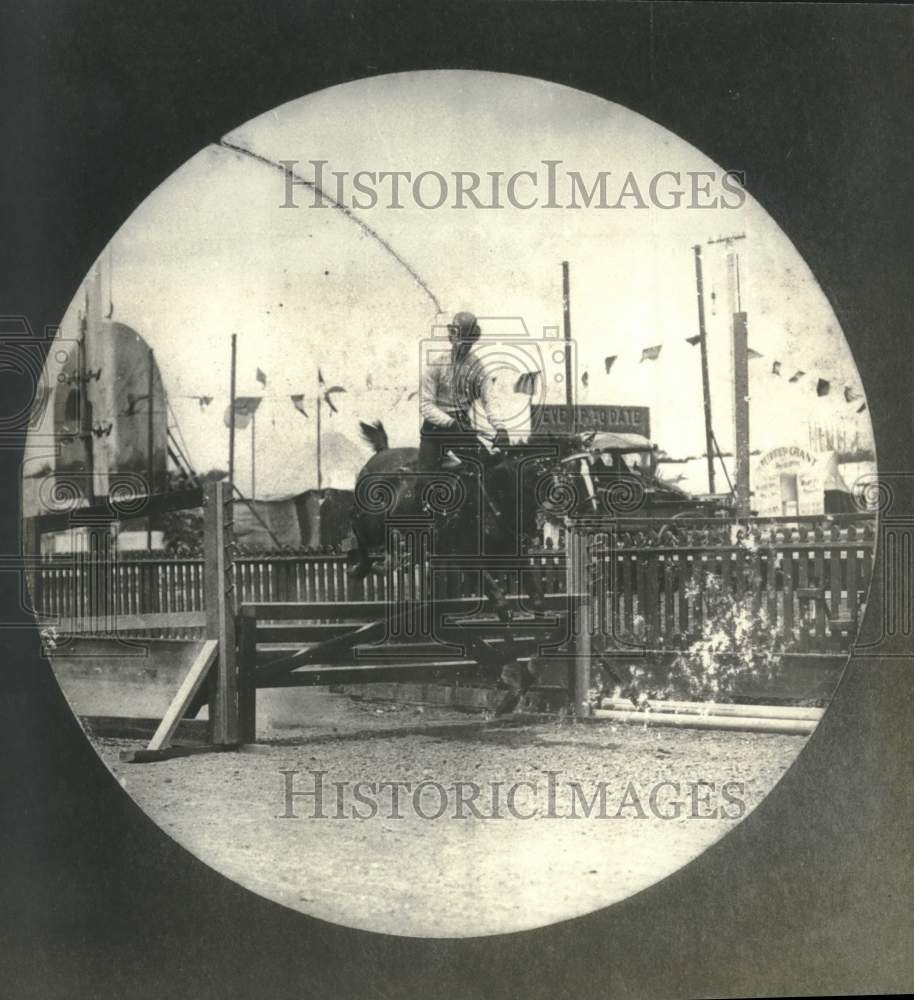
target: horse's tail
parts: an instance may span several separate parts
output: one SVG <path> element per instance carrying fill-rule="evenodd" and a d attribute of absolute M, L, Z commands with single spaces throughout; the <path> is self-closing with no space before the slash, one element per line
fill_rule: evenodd
<path fill-rule="evenodd" d="M 371 445 L 376 453 L 384 451 L 389 448 L 388 437 L 383 424 L 379 419 L 372 424 L 360 421 L 360 427 L 363 438 Z"/>

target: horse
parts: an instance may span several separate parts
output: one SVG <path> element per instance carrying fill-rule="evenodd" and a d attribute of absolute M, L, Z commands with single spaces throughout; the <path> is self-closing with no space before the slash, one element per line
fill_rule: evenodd
<path fill-rule="evenodd" d="M 420 473 L 418 448 L 391 448 L 382 422 L 360 423 L 363 436 L 375 452 L 357 475 L 351 527 L 357 544 L 348 554 L 350 576 L 360 580 L 387 563 L 388 519 L 432 514 L 434 545 L 436 554 L 492 557 L 492 567 L 503 557 L 512 562 L 527 550 L 544 518 L 558 518 L 577 509 L 567 501 L 576 495 L 566 460 L 580 457 L 581 439 L 567 436 L 534 435 L 526 445 L 491 450 L 469 437 L 465 447 L 456 446 L 443 458 L 441 475 Z M 499 686 L 507 690 L 496 707 L 497 715 L 514 708 L 533 680 L 529 667 L 521 669 L 519 677 L 502 660 Z M 483 590 L 498 619 L 507 625 L 512 617 L 503 587 L 485 565 L 481 571 Z M 521 590 L 526 597 L 528 611 L 541 615 L 544 602 L 539 577 L 532 566 L 519 569 Z M 484 660 L 487 648 L 477 642 L 476 649 Z M 510 631 L 506 633 L 505 651 L 510 648 Z"/>
<path fill-rule="evenodd" d="M 509 556 L 522 552 L 535 536 L 537 528 L 536 507 L 524 494 L 523 482 L 538 473 L 539 467 L 508 449 L 490 451 L 468 439 L 466 446 L 451 451 L 442 462 L 442 475 L 419 474 L 419 449 L 412 447 L 391 448 L 382 422 L 360 423 L 363 436 L 375 452 L 358 474 L 355 487 L 356 501 L 352 511 L 352 531 L 357 544 L 348 554 L 350 576 L 361 580 L 385 562 L 388 518 L 433 512 L 436 551 L 449 554 L 461 553 Z M 483 586 L 499 617 L 506 621 L 507 604 L 502 588 L 488 570 L 483 570 Z M 534 610 L 540 607 L 542 596 L 538 578 L 531 572 L 521 572 Z M 461 494 L 456 503 L 446 510 L 439 505 L 453 489 Z"/>

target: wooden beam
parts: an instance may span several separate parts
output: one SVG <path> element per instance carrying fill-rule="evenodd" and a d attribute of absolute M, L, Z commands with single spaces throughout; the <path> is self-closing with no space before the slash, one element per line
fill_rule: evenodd
<path fill-rule="evenodd" d="M 33 522 L 39 534 L 65 530 L 85 524 L 96 526 L 104 522 L 135 520 L 171 511 L 198 508 L 203 505 L 203 491 L 198 487 L 168 492 L 136 496 L 129 499 L 129 511 L 118 507 L 119 500 L 110 498 L 71 510 L 50 512 L 26 519 Z"/>
<path fill-rule="evenodd" d="M 119 758 L 121 762 L 130 763 L 149 763 L 184 757 L 216 752 L 232 752 L 242 749 L 237 745 L 226 745 L 209 745 L 197 747 L 165 747 L 159 750 L 140 749 L 120 751 Z"/>
<path fill-rule="evenodd" d="M 396 610 L 397 606 L 386 601 L 346 601 L 336 602 L 246 602 L 244 608 L 252 607 L 255 617 L 260 621 L 314 621 L 322 619 L 369 622 L 384 619 L 389 609 Z M 441 614 L 459 614 L 472 615 L 486 610 L 489 601 L 484 597 L 462 597 L 437 600 L 430 602 L 434 611 Z M 572 596 L 563 593 L 544 595 L 544 609 L 553 612 L 567 611 L 570 606 Z M 512 610 L 523 610 L 528 602 L 515 596 L 509 596 L 505 599 Z"/>
<path fill-rule="evenodd" d="M 78 717 L 92 738 L 133 739 L 149 740 L 161 724 L 161 720 L 157 718 L 139 717 L 86 715 Z M 201 744 L 208 742 L 209 723 L 205 720 L 182 719 L 173 735 L 173 739 L 186 740 Z"/>
<path fill-rule="evenodd" d="M 301 668 L 291 673 L 272 677 L 257 677 L 258 688 L 274 688 L 322 686 L 345 684 L 361 684 L 420 681 L 429 682 L 444 678 L 450 678 L 457 674 L 468 677 L 486 675 L 476 660 L 455 660 L 453 661 L 427 662 L 408 664 L 368 664 L 356 666 L 313 667 Z"/>
<path fill-rule="evenodd" d="M 207 483 L 204 510 L 204 575 L 207 622 L 207 637 L 218 641 L 217 670 L 211 675 L 210 692 L 210 716 L 213 744 L 239 744 L 238 678 L 237 672 L 234 600 L 233 595 L 231 500 L 229 483 Z M 190 699 L 189 712 L 198 704 L 197 699 Z"/>
<path fill-rule="evenodd" d="M 129 631 L 137 631 L 159 629 L 179 629 L 205 626 L 207 622 L 206 613 L 202 611 L 176 612 L 153 613 L 137 615 L 119 613 L 112 616 L 90 616 L 55 619 L 51 616 L 43 615 L 39 617 L 39 625 L 52 625 L 60 632 L 67 635 L 77 635 L 91 630 L 95 634 L 106 634 Z M 102 627 L 96 629 L 92 623 L 99 623 Z"/>
<path fill-rule="evenodd" d="M 176 729 L 216 658 L 219 650 L 218 640 L 210 639 L 204 642 L 200 651 L 187 673 L 147 748 L 149 750 L 159 750 L 169 745 Z"/>

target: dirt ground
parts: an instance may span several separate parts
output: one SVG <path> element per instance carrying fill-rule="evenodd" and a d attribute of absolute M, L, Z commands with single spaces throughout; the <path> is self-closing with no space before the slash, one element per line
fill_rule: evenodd
<path fill-rule="evenodd" d="M 597 909 L 628 896 L 678 869 L 725 833 L 764 798 L 801 750 L 807 737 L 661 729 L 632 724 L 533 721 L 503 725 L 448 711 L 366 703 L 315 692 L 317 722 L 299 730 L 273 729 L 258 746 L 241 753 L 213 753 L 148 764 L 121 763 L 119 751 L 143 745 L 132 741 L 95 740 L 96 749 L 125 789 L 158 825 L 201 860 L 249 889 L 289 907 L 341 924 L 394 934 L 451 937 L 492 934 L 538 926 Z M 403 781 L 395 809 L 392 789 L 363 786 L 358 800 L 353 784 Z"/>

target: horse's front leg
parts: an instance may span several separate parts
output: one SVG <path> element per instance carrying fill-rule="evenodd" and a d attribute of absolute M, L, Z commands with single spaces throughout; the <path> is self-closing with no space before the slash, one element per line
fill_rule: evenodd
<path fill-rule="evenodd" d="M 500 621 L 507 623 L 511 619 L 510 608 L 504 590 L 493 576 L 487 571 L 483 571 L 483 585 L 486 595 L 491 603 L 496 614 Z"/>
<path fill-rule="evenodd" d="M 542 612 L 545 607 L 544 594 L 540 577 L 535 568 L 531 567 L 522 571 L 522 583 L 523 589 L 529 600 L 530 609 L 536 612 Z"/>
<path fill-rule="evenodd" d="M 356 581 L 363 581 L 372 570 L 375 560 L 370 554 L 362 528 L 357 519 L 353 519 L 351 525 L 352 532 L 356 542 L 356 548 L 350 549 L 347 555 L 347 574 Z"/>

